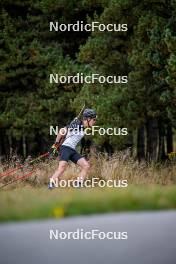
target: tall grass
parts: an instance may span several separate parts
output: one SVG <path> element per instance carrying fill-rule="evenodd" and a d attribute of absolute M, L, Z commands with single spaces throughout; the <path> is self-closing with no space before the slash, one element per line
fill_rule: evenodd
<path fill-rule="evenodd" d="M 172 163 L 158 164 L 154 163 L 152 164 L 148 164 L 145 162 L 139 162 L 130 157 L 126 158 L 123 154 L 119 153 L 115 154 L 111 157 L 104 155 L 92 155 L 89 160 L 91 167 L 91 169 L 88 177 L 90 178 L 95 177 L 106 180 L 110 179 L 127 180 L 129 184 L 137 184 L 148 185 L 152 184 L 167 185 L 172 185 L 176 183 L 176 163 Z M 33 174 L 28 178 L 23 181 L 18 181 L 5 188 L 12 188 L 19 187 L 19 185 L 28 184 L 37 186 L 41 186 L 47 184 L 51 176 L 57 168 L 59 163 L 57 159 L 50 159 L 41 162 L 32 166 L 27 165 L 29 160 L 26 160 L 24 168 L 17 171 L 15 174 L 4 177 L 0 177 L 0 186 L 9 181 L 14 180 L 16 176 L 21 176 L 25 173 L 29 173 L 33 169 L 35 170 Z M 73 179 L 77 177 L 79 173 L 79 167 L 72 163 L 69 163 L 68 167 L 64 174 L 63 173 L 62 179 Z M 10 169 L 14 168 L 17 161 L 12 159 L 1 165 L 1 174 Z"/>

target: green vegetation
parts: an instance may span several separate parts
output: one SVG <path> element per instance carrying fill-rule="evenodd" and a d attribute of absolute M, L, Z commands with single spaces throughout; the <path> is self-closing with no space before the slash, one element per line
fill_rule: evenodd
<path fill-rule="evenodd" d="M 51 191 L 47 191 L 46 188 L 36 188 L 26 187 L 23 189 L 17 188 L 19 189 L 5 191 L 1 191 L 0 196 L 1 205 L 0 216 L 0 222 L 9 221 L 14 221 L 47 218 L 55 217 L 57 218 L 70 216 L 112 212 L 127 211 L 150 210 L 172 209 L 176 209 L 176 187 L 150 186 L 131 186 L 125 189 L 103 189 L 99 188 L 89 189 L 56 189 Z"/>
<path fill-rule="evenodd" d="M 176 0 L 147 0 L 141 1 L 133 0 L 24 0 L 1 0 L 0 27 L 0 99 L 0 157 L 3 161 L 0 168 L 0 173 L 13 168 L 20 162 L 27 161 L 48 149 L 55 137 L 49 136 L 49 125 L 62 127 L 73 119 L 82 107 L 84 101 L 87 107 L 96 108 L 98 115 L 97 125 L 104 127 L 128 128 L 129 136 L 101 136 L 97 135 L 93 138 L 95 147 L 91 154 L 90 161 L 92 166 L 90 177 L 98 177 L 102 179 L 128 179 L 129 188 L 123 189 L 58 189 L 50 192 L 46 190 L 46 184 L 58 164 L 56 160 L 49 160 L 34 165 L 34 175 L 23 182 L 18 182 L 0 191 L 0 221 L 6 221 L 70 216 L 75 215 L 123 211 L 172 209 L 176 208 L 176 169 L 175 158 L 167 161 L 167 153 L 174 151 L 174 141 L 176 122 Z M 69 24 L 79 21 L 86 23 L 97 21 L 101 23 L 128 24 L 128 31 L 122 32 L 49 32 L 49 21 Z M 76 73 L 124 76 L 128 76 L 128 84 L 79 84 L 69 83 L 49 84 L 49 73 L 64 75 L 76 75 Z M 24 171 L 20 170 L 14 175 L 0 178 L 0 187 L 17 176 L 22 176 Z M 76 177 L 77 171 L 72 163 L 64 175 L 66 179 Z M 27 173 L 33 167 L 25 165 Z M 113 155 L 99 155 L 105 151 Z M 9 157 L 13 159 L 7 161 Z"/>
<path fill-rule="evenodd" d="M 0 29 L 0 60 L 1 64 L 0 79 L 0 95 L 1 99 L 0 112 L 0 155 L 9 156 L 13 151 L 26 157 L 46 150 L 54 138 L 49 137 L 49 125 L 61 127 L 71 120 L 79 110 L 83 102 L 86 101 L 86 106 L 96 108 L 98 112 L 98 124 L 103 126 L 128 127 L 129 137 L 96 137 L 95 142 L 104 149 L 115 151 L 130 146 L 134 146 L 138 159 L 145 159 L 149 161 L 159 161 L 166 158 L 166 153 L 173 151 L 173 135 L 176 124 L 176 78 L 175 74 L 176 68 L 176 36 L 175 32 L 176 24 L 176 4 L 175 0 L 168 1 L 164 0 L 147 0 L 143 1 L 131 0 L 100 0 L 96 1 L 84 0 L 27 0 L 21 1 L 1 0 Z M 49 84 L 49 73 L 56 73 L 70 75 L 76 74 L 77 72 L 90 73 L 97 73 L 105 75 L 128 75 L 128 84 L 109 85 L 103 84 Z M 75 23 L 78 19 L 85 23 L 89 21 L 97 21 L 104 23 L 128 23 L 128 32 L 49 32 L 49 21 L 56 21 L 63 23 Z"/>

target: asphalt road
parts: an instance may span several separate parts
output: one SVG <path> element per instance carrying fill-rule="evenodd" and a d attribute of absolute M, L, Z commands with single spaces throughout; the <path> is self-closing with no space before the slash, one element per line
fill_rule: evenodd
<path fill-rule="evenodd" d="M 125 213 L 79 217 L 56 220 L 50 220 L 5 224 L 0 224 L 0 264 L 50 264 L 54 263 L 61 264 L 78 264 L 82 263 L 87 264 L 134 264 L 176 264 L 176 211 L 168 211 L 166 212 Z M 105 232 L 113 231 L 118 232 L 127 232 L 129 239 L 111 240 L 106 239 L 102 240 L 97 239 L 93 240 L 74 240 L 50 239 L 50 230 L 61 232 L 75 231 L 78 229 L 88 231 L 95 229 Z"/>

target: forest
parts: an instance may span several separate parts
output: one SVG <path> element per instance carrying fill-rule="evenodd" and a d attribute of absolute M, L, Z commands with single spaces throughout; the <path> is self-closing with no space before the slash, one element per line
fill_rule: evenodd
<path fill-rule="evenodd" d="M 71 121 L 78 114 L 84 103 L 86 107 L 96 109 L 98 114 L 97 125 L 105 127 L 128 128 L 128 136 L 103 136 L 97 135 L 91 139 L 99 151 L 113 153 L 130 148 L 131 154 L 139 160 L 145 160 L 149 162 L 167 160 L 167 154 L 174 151 L 174 147 L 176 123 L 176 0 L 34 0 L 1 0 L 0 29 L 0 156 L 2 160 L 15 153 L 21 156 L 36 155 L 47 150 L 55 140 L 55 136 L 49 135 L 51 125 L 62 127 Z M 79 73 L 90 75 L 97 73 L 104 76 L 128 76 L 128 83 L 61 83 L 49 82 L 50 74 L 57 74 L 62 75 L 73 76 Z M 128 30 L 120 31 L 72 31 L 50 30 L 50 21 L 64 24 L 89 23 L 98 22 L 104 24 L 128 25 Z"/>

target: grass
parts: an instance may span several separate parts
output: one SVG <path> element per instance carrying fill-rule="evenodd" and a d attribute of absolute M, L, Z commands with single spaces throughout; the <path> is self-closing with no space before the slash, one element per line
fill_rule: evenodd
<path fill-rule="evenodd" d="M 37 188 L 26 186 L 26 187 L 13 190 L 1 191 L 0 198 L 1 203 L 0 218 L 0 222 L 11 221 L 48 218 L 54 217 L 58 218 L 63 217 L 79 215 L 85 215 L 99 213 L 126 211 L 172 209 L 176 209 L 176 186 L 139 186 L 133 186 L 123 189 L 114 188 L 112 189 L 108 188 L 76 189 L 72 188 L 64 189 L 57 189 L 49 191 L 45 188 Z"/>
<path fill-rule="evenodd" d="M 111 158 L 101 155 L 96 156 L 92 156 L 90 160 L 91 168 L 89 178 L 95 177 L 106 180 L 110 179 L 127 180 L 129 184 L 135 184 L 139 185 L 142 184 L 146 185 L 150 184 L 169 185 L 176 185 L 176 163 L 172 162 L 164 164 L 148 164 L 145 162 L 139 162 L 120 153 L 121 154 L 116 154 Z M 47 184 L 50 177 L 58 166 L 58 161 L 54 159 L 46 160 L 35 165 L 35 171 L 32 176 L 24 182 L 31 185 L 40 187 Z M 77 177 L 79 172 L 79 168 L 72 163 L 70 163 L 66 171 L 62 177 L 62 179 L 73 179 Z M 32 166 L 28 166 L 26 165 L 24 170 L 18 170 L 16 174 L 10 175 L 6 177 L 0 177 L 0 187 L 5 183 L 9 181 L 14 179 L 14 177 L 23 175 L 24 171 L 27 173 L 34 169 Z M 11 160 L 1 165 L 0 170 L 0 174 L 7 170 L 14 168 L 15 164 L 14 160 Z M 24 185 L 20 181 L 16 184 L 11 185 L 5 189 L 12 189 L 18 187 L 20 182 L 20 186 Z"/>
<path fill-rule="evenodd" d="M 176 209 L 176 163 L 160 164 L 148 164 L 143 162 L 139 163 L 130 158 L 125 157 L 124 155 L 117 154 L 110 158 L 101 155 L 90 158 L 91 168 L 89 178 L 96 177 L 106 180 L 111 179 L 128 180 L 128 188 L 84 188 L 80 189 L 68 188 L 59 188 L 55 190 L 48 191 L 46 186 L 50 177 L 58 165 L 58 161 L 54 160 L 46 160 L 35 165 L 35 171 L 32 176 L 24 181 L 19 181 L 0 190 L 0 222 L 48 218 L 54 217 L 58 218 L 63 217 L 88 214 L 112 212 L 140 210 L 151 210 Z M 70 164 L 62 179 L 74 179 L 78 174 L 79 170 L 74 164 Z M 22 175 L 24 171 L 20 170 L 17 173 L 11 176 L 0 178 L 0 186 L 9 181 L 14 179 L 14 177 Z M 1 172 L 14 168 L 14 161 L 5 162 L 1 167 Z M 26 166 L 24 170 L 29 172 L 33 168 L 30 166 Z"/>

